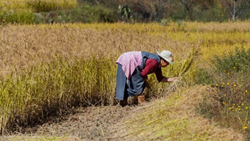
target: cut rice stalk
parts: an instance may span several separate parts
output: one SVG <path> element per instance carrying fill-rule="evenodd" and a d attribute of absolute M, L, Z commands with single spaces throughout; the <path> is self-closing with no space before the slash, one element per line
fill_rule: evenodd
<path fill-rule="evenodd" d="M 176 91 L 177 88 L 182 86 L 186 83 L 183 81 L 182 80 L 183 77 L 188 71 L 189 73 L 190 69 L 194 69 L 193 65 L 194 66 L 195 65 L 194 60 L 194 59 L 198 54 L 198 48 L 192 48 L 192 50 L 190 51 L 188 56 L 186 60 L 184 60 L 183 64 L 182 64 L 180 69 L 178 75 L 179 78 L 170 84 L 170 85 L 167 90 L 168 91 Z"/>

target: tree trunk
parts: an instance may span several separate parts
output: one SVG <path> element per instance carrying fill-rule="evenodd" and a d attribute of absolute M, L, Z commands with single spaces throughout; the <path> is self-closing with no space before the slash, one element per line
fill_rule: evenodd
<path fill-rule="evenodd" d="M 150 12 L 149 22 L 153 21 L 152 20 L 153 14 L 154 13 Z"/>
<path fill-rule="evenodd" d="M 234 4 L 232 17 L 232 21 L 235 21 L 236 8 L 236 0 L 234 0 Z"/>

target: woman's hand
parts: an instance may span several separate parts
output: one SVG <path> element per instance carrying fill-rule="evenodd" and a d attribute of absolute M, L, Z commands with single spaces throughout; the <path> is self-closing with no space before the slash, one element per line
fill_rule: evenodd
<path fill-rule="evenodd" d="M 173 77 L 175 78 L 167 78 L 167 82 L 172 82 L 176 80 L 177 79 L 179 78 L 177 77 Z"/>
<path fill-rule="evenodd" d="M 180 77 L 168 78 L 164 77 L 161 82 L 172 82 L 179 78 Z"/>

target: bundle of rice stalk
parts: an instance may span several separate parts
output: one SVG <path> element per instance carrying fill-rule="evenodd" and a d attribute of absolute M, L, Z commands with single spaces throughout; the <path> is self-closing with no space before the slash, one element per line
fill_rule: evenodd
<path fill-rule="evenodd" d="M 176 91 L 176 90 L 184 85 L 188 85 L 187 84 L 183 79 L 185 75 L 190 73 L 194 71 L 195 69 L 196 62 L 195 64 L 194 60 L 197 56 L 199 52 L 199 48 L 192 48 L 188 55 L 187 59 L 184 60 L 179 70 L 179 73 L 177 73 L 178 75 L 177 74 L 178 80 L 177 78 L 174 82 L 173 81 L 167 89 L 167 91 Z"/>

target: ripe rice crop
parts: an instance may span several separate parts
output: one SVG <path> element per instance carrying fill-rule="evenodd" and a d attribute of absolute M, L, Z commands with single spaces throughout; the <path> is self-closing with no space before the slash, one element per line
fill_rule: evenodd
<path fill-rule="evenodd" d="M 138 50 L 156 53 L 156 50 L 169 50 L 173 53 L 175 60 L 175 64 L 163 69 L 163 74 L 169 77 L 182 76 L 181 81 L 177 86 L 180 87 L 184 86 L 186 87 L 195 84 L 196 69 L 198 65 L 204 65 L 214 53 L 223 53 L 223 49 L 228 48 L 232 48 L 236 45 L 239 45 L 239 41 L 243 41 L 244 45 L 249 45 L 248 32 L 248 23 L 234 23 L 240 25 L 234 27 L 229 24 L 227 29 L 219 27 L 227 25 L 215 26 L 216 23 L 203 24 L 193 23 L 184 23 L 180 26 L 175 23 L 170 23 L 169 26 L 161 26 L 157 24 L 120 24 L 69 24 L 47 25 L 8 25 L 0 27 L 0 90 L 2 95 L 0 100 L 1 112 L 1 116 L 0 120 L 2 132 L 6 129 L 15 129 L 16 125 L 25 126 L 43 122 L 43 119 L 57 111 L 79 105 L 105 105 L 117 103 L 114 99 L 115 93 L 115 84 L 116 66 L 115 61 L 119 55 L 125 52 Z M 158 84 L 154 75 L 149 76 L 152 87 L 156 92 L 160 96 L 171 93 L 168 90 L 169 84 Z M 243 25 L 244 28 L 238 27 Z"/>
<path fill-rule="evenodd" d="M 141 50 L 152 52 L 156 52 L 156 49 L 160 50 L 167 49 L 171 50 L 177 58 L 181 60 L 180 56 L 185 54 L 177 53 L 179 49 L 188 51 L 196 46 L 186 43 L 182 43 L 173 40 L 155 36 L 133 32 L 118 31 L 110 30 L 98 31 L 92 28 L 82 29 L 81 26 L 72 28 L 66 25 L 58 26 L 14 26 L 8 25 L 1 28 L 2 37 L 1 38 L 1 80 L 1 86 L 0 90 L 3 97 L 1 100 L 2 113 L 1 124 L 3 133 L 5 128 L 14 129 L 16 123 L 21 126 L 30 125 L 40 122 L 51 113 L 73 106 L 77 103 L 83 105 L 101 104 L 105 105 L 114 103 L 116 66 L 115 61 L 119 55 L 126 51 Z M 177 69 L 174 65 L 171 69 L 175 70 Z M 181 49 L 181 45 L 186 47 Z M 178 64 L 178 59 L 176 59 L 176 64 Z M 185 80 L 192 80 L 191 78 Z"/>

